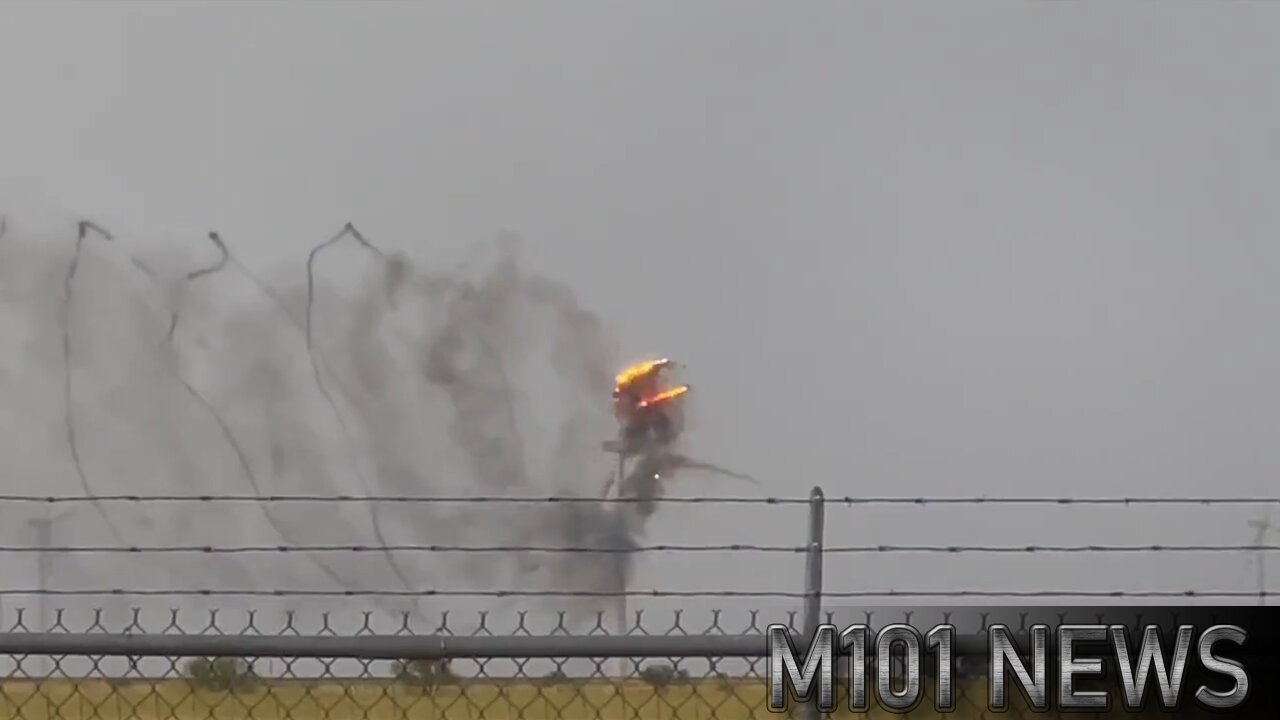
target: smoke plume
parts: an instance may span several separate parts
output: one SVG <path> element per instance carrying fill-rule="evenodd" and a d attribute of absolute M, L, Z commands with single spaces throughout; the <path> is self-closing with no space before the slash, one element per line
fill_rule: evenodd
<path fill-rule="evenodd" d="M 0 234 L 0 397 L 0 440 L 12 493 L 50 495 L 171 495 L 596 496 L 613 463 L 599 445 L 615 432 L 607 404 L 617 359 L 613 337 L 564 284 L 527 271 L 515 236 L 483 244 L 458 268 L 443 268 L 383 250 L 350 224 L 295 265 L 260 273 L 238 261 L 232 240 L 214 233 L 154 247 L 89 223 L 72 224 L 64 235 L 35 236 L 10 217 Z M 415 590 L 611 590 L 625 584 L 634 537 L 601 504 L 249 503 L 225 506 L 196 502 L 158 506 L 104 501 L 54 507 L 52 545 L 518 545 L 598 548 L 598 554 L 386 552 L 380 555 L 61 555 L 48 584 L 60 588 L 392 589 L 406 596 L 381 598 L 376 607 L 386 614 L 430 615 L 448 609 L 445 599 L 407 596 Z M 27 524 L 15 517 L 0 528 L 9 541 L 29 543 Z M 48 508 L 32 506 L 26 520 L 38 519 Z"/>

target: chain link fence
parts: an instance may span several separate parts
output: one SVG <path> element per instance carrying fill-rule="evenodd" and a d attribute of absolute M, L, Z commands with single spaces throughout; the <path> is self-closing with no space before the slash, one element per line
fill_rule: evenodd
<path fill-rule="evenodd" d="M 75 620 L 60 613 L 49 634 L 7 635 L 5 651 L 44 649 L 40 654 L 12 654 L 6 663 L 0 713 L 7 717 L 40 718 L 327 718 L 750 717 L 763 705 L 763 663 L 758 658 L 763 629 L 754 617 L 741 627 L 712 626 L 685 630 L 678 615 L 663 623 L 641 621 L 649 635 L 611 636 L 602 617 L 596 636 L 569 636 L 563 626 L 532 627 L 526 618 L 479 618 L 470 634 L 453 635 L 449 617 L 424 633 L 407 620 L 395 630 L 363 624 L 340 626 L 323 617 L 291 617 L 280 627 L 263 627 L 251 614 L 233 619 L 215 612 L 186 624 L 177 610 L 167 627 L 108 626 L 93 617 Z M 624 676 L 608 656 L 645 651 L 653 658 L 627 658 Z"/>
<path fill-rule="evenodd" d="M 338 625 L 329 618 L 291 615 L 279 626 L 266 626 L 251 612 L 232 616 L 215 611 L 200 616 L 176 610 L 162 627 L 148 627 L 137 612 L 128 623 L 107 623 L 99 612 L 83 617 L 59 611 L 45 631 L 30 627 L 23 611 L 0 640 L 3 656 L 0 686 L 0 717 L 123 720 L 127 718 L 469 718 L 775 718 L 767 709 L 765 625 L 784 620 L 798 639 L 803 635 L 799 612 L 780 619 L 752 611 L 737 619 L 717 613 L 710 624 L 690 627 L 679 612 L 660 618 L 638 613 L 632 630 L 625 636 L 611 635 L 603 615 L 591 635 L 570 634 L 560 622 L 538 627 L 523 613 L 509 618 L 479 617 L 466 634 L 454 634 L 448 615 L 426 633 L 406 617 L 398 627 L 376 627 L 369 621 Z M 960 679 L 956 687 L 960 713 L 983 714 L 986 690 L 965 654 L 985 641 L 975 632 L 958 642 Z M 794 704 L 790 716 L 815 717 L 812 707 Z M 928 700 L 909 717 L 933 717 Z"/>
<path fill-rule="evenodd" d="M 710 720 L 778 717 L 767 709 L 765 625 L 778 620 L 752 611 L 735 621 L 718 613 L 708 626 L 688 626 L 679 612 L 660 618 L 639 613 L 631 633 L 612 636 L 602 616 L 593 635 L 571 635 L 561 622 L 538 628 L 522 613 L 510 618 L 479 617 L 469 633 L 454 634 L 448 615 L 426 633 L 407 618 L 396 628 L 377 627 L 369 620 L 341 625 L 328 618 L 291 615 L 279 626 L 266 626 L 251 612 L 234 616 L 214 611 L 201 616 L 174 610 L 164 627 L 147 627 L 138 617 L 120 625 L 104 622 L 100 612 L 79 618 L 59 611 L 47 631 L 30 628 L 20 610 L 17 624 L 0 636 L 0 717 L 37 719 L 288 718 L 293 720 L 379 718 L 524 718 L 700 718 Z M 974 628 L 960 622 L 956 645 L 955 717 L 987 718 L 987 616 Z M 919 707 L 899 716 L 874 707 L 868 714 L 847 711 L 847 665 L 837 665 L 837 711 L 819 714 L 812 705 L 793 702 L 785 716 L 799 718 L 872 716 L 939 717 L 933 706 L 934 672 L 926 662 Z M 880 612 L 879 624 L 921 621 L 912 611 Z M 1015 691 L 1007 715 L 1017 718 L 1036 716 Z M 1021 611 L 1012 633 L 1025 648 L 1031 620 Z M 786 617 L 798 648 L 804 647 L 797 612 Z M 1138 716 L 1112 710 L 1095 716 Z M 1191 708 L 1178 717 L 1202 717 Z M 952 622 L 945 611 L 936 619 Z M 870 611 L 859 619 L 871 623 Z"/>
<path fill-rule="evenodd" d="M 461 590 L 445 587 L 424 587 L 418 596 L 453 600 L 451 608 L 434 614 L 359 607 L 370 600 L 412 594 L 371 588 L 315 589 L 76 587 L 0 588 L 0 597 L 34 596 L 37 604 L 4 607 L 7 629 L 0 637 L 0 717 L 31 719 L 269 718 L 279 720 L 575 718 L 716 719 L 777 717 L 767 707 L 765 627 L 779 622 L 790 628 L 800 649 L 818 623 L 883 625 L 902 621 L 922 627 L 944 621 L 957 625 L 956 717 L 986 717 L 985 630 L 995 621 L 1023 631 L 1035 613 L 1014 605 L 993 616 L 943 605 L 914 609 L 864 606 L 866 599 L 899 600 L 928 598 L 954 605 L 992 596 L 1023 604 L 1027 598 L 1168 599 L 1190 604 L 1230 598 L 1267 601 L 1269 588 L 1081 590 L 824 588 L 824 560 L 854 554 L 1049 554 L 1268 553 L 1265 537 L 1250 545 L 1017 546 L 896 545 L 824 546 L 827 507 L 865 505 L 1035 504 L 1070 507 L 1187 504 L 1240 506 L 1277 503 L 1269 498 L 923 498 L 831 499 L 816 488 L 809 498 L 757 498 L 751 504 L 807 506 L 807 542 L 790 545 L 715 545 L 725 564 L 753 552 L 791 553 L 803 586 L 770 591 L 694 590 Z M 228 556 L 336 551 L 355 556 L 388 548 L 367 546 L 299 547 L 279 546 L 62 547 L 45 540 L 45 546 L 0 548 L 4 552 L 50 555 L 121 553 L 140 559 L 154 553 Z M 398 550 L 430 552 L 609 554 L 599 548 L 433 546 Z M 590 612 L 553 609 L 555 601 L 585 597 L 633 602 L 620 619 L 616 605 Z M 782 597 L 783 603 L 767 608 L 704 608 L 707 599 L 725 603 L 742 597 Z M 936 717 L 926 664 L 924 701 L 907 718 Z M 246 597 L 257 607 L 193 607 L 192 600 L 214 603 Z M 471 499 L 453 502 L 597 502 L 580 499 Z M 818 718 L 811 704 L 792 703 L 788 716 Z M 708 548 L 665 544 L 646 548 L 695 554 Z M 665 610 L 633 604 L 667 597 L 678 606 Z M 315 607 L 316 598 L 338 598 L 344 603 L 331 612 Z M 1015 692 L 1009 715 L 1032 716 Z M 8 504 L 55 503 L 65 500 L 9 497 Z M 725 575 L 750 575 L 751 566 L 723 566 Z M 1038 621 L 1062 621 L 1066 613 L 1045 609 Z M 170 502 L 163 498 L 118 498 L 122 503 Z M 844 697 L 830 717 L 851 716 Z M 485 611 L 480 602 L 498 599 L 508 607 Z M 231 498 L 236 502 L 292 501 L 288 498 Z M 704 503 L 715 499 L 667 498 L 672 503 Z M 511 609 L 511 603 L 530 603 L 530 609 Z M 111 599 L 111 607 L 83 604 Z"/>

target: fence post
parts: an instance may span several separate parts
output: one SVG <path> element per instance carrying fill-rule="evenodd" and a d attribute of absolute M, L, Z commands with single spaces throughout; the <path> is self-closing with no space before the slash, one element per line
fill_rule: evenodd
<path fill-rule="evenodd" d="M 803 615 L 803 633 L 805 638 L 812 638 L 822 621 L 823 561 L 823 547 L 825 531 L 825 497 L 821 488 L 816 486 L 811 489 L 809 500 L 809 519 L 808 528 L 809 534 L 806 553 L 805 600 Z M 798 716 L 805 720 L 815 720 L 821 716 L 817 706 L 817 693 L 813 693 L 813 700 L 801 707 Z"/>
<path fill-rule="evenodd" d="M 50 632 L 49 621 L 46 611 L 47 597 L 46 593 L 51 571 L 52 554 L 51 549 L 53 543 L 52 534 L 52 518 L 46 510 L 45 516 L 30 519 L 29 523 L 35 535 L 35 544 L 37 548 L 36 587 L 37 595 L 35 599 L 36 616 L 34 622 L 34 632 L 45 633 Z M 52 673 L 53 669 L 49 657 L 39 657 L 36 675 L 43 677 Z"/>

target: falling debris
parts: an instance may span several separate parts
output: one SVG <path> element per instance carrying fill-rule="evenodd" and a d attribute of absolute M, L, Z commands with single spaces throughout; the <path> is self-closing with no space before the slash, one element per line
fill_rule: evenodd
<path fill-rule="evenodd" d="M 672 454 L 668 457 L 674 467 L 688 469 L 701 470 L 728 477 L 745 481 L 758 486 L 760 482 L 754 477 L 709 463 L 693 460 L 684 456 Z"/>

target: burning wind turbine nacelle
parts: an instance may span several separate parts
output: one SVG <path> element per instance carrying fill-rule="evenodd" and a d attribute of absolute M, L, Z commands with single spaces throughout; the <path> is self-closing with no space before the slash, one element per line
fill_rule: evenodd
<path fill-rule="evenodd" d="M 615 415 L 619 423 L 620 437 L 616 447 L 610 449 L 632 455 L 651 445 L 668 446 L 676 440 L 683 428 L 683 417 L 679 400 L 691 390 L 688 385 L 670 385 L 665 371 L 673 366 L 672 360 L 664 358 L 637 363 L 626 368 L 616 376 L 613 397 Z"/>
<path fill-rule="evenodd" d="M 603 498 L 626 498 L 629 502 L 617 511 L 629 535 L 641 534 L 648 519 L 656 509 L 656 502 L 664 493 L 664 483 L 672 479 L 679 469 L 700 470 L 755 483 L 753 478 L 715 465 L 694 460 L 676 452 L 674 447 L 683 429 L 682 400 L 691 388 L 686 384 L 670 384 L 664 371 L 673 365 L 668 358 L 635 363 L 617 374 L 613 398 L 619 425 L 619 439 L 604 443 L 605 450 L 619 454 L 619 468 L 605 485 Z M 638 458 L 629 472 L 626 466 L 628 457 Z"/>

